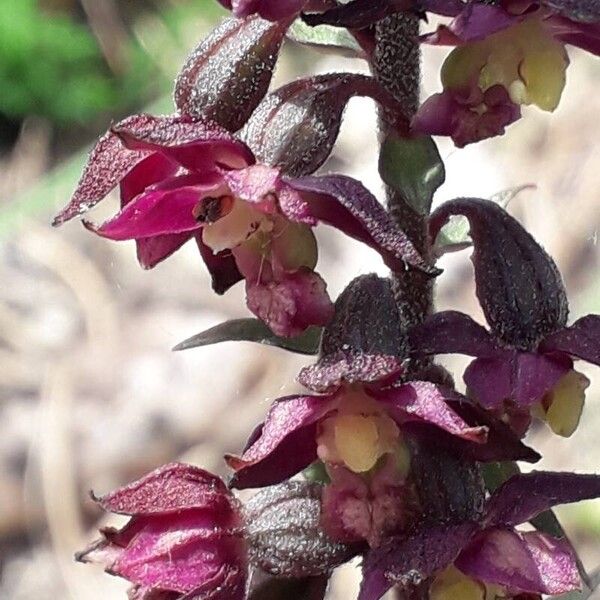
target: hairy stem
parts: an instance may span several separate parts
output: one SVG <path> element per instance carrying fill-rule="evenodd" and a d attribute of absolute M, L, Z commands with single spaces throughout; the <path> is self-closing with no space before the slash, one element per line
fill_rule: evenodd
<path fill-rule="evenodd" d="M 416 113 L 419 103 L 420 63 L 420 50 L 418 41 L 419 25 L 418 16 L 399 13 L 381 20 L 375 27 L 375 46 L 372 58 L 372 67 L 374 75 L 386 90 L 392 94 L 400 103 L 405 117 L 409 119 Z M 401 314 L 407 326 L 421 322 L 432 309 L 432 297 L 433 283 L 430 278 L 415 270 L 394 273 L 394 289 Z M 415 212 L 395 189 L 387 188 L 388 208 L 392 216 L 413 242 L 426 259 L 430 256 L 430 242 L 427 234 L 426 217 Z M 398 121 L 398 115 L 394 115 L 387 109 L 381 111 L 381 128 L 383 136 L 392 124 Z"/>

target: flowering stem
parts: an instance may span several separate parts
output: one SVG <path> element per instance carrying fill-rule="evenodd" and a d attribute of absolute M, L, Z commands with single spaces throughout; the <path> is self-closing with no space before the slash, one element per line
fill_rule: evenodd
<path fill-rule="evenodd" d="M 420 51 L 418 39 L 419 25 L 418 17 L 409 14 L 397 13 L 378 22 L 375 29 L 375 45 L 372 57 L 372 67 L 374 75 L 386 90 L 390 92 L 399 102 L 405 118 L 411 119 L 419 105 L 420 63 Z M 430 278 L 414 270 L 394 273 L 395 292 L 400 312 L 407 326 L 421 322 L 432 310 L 432 296 L 433 284 Z M 395 220 L 411 239 L 417 248 L 426 259 L 430 256 L 430 243 L 427 232 L 427 217 L 415 212 L 402 197 L 398 191 L 388 187 L 387 192 L 388 209 Z M 381 110 L 381 127 L 383 135 L 399 120 L 398 115 L 393 115 L 389 109 Z"/>

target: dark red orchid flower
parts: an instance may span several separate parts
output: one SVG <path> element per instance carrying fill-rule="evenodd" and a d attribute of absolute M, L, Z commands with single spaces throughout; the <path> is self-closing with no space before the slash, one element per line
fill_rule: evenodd
<path fill-rule="evenodd" d="M 424 133 L 451 136 L 457 145 L 461 146 L 504 133 L 505 127 L 520 118 L 520 105 L 535 105 L 543 110 L 552 111 L 557 107 L 566 81 L 566 71 L 569 61 L 566 49 L 567 44 L 578 46 L 596 55 L 600 54 L 600 5 L 594 0 L 502 0 L 493 4 L 471 0 L 464 3 L 449 25 L 441 25 L 434 33 L 423 36 L 423 41 L 430 44 L 458 46 L 449 55 L 442 68 L 441 78 L 444 90 L 425 101 L 413 121 L 414 130 Z"/>
<path fill-rule="evenodd" d="M 523 227 L 505 211 L 492 202 L 473 199 L 460 199 L 443 204 L 431 217 L 431 231 L 433 238 L 452 215 L 463 215 L 469 220 L 474 249 L 472 260 L 474 265 L 477 295 L 490 328 L 489 332 L 466 314 L 450 311 L 435 314 L 411 332 L 411 347 L 418 353 L 435 354 L 458 353 L 476 357 L 463 375 L 471 397 L 486 408 L 510 421 L 518 432 L 523 434 L 527 428 L 532 414 L 545 420 L 556 433 L 567 436 L 572 434 L 578 423 L 583 408 L 584 392 L 589 383 L 586 377 L 573 370 L 573 359 L 581 359 L 600 366 L 600 316 L 589 314 L 567 327 L 568 303 L 560 274 L 552 259 Z"/>
<path fill-rule="evenodd" d="M 109 573 L 125 578 L 134 584 L 129 597 L 136 600 L 181 600 L 189 598 L 204 598 L 212 600 L 244 600 L 246 592 L 247 566 L 247 551 L 242 532 L 242 520 L 240 507 L 223 482 L 217 477 L 201 469 L 184 464 L 172 463 L 155 470 L 136 482 L 96 499 L 104 510 L 129 516 L 129 522 L 121 529 L 105 528 L 101 530 L 102 538 L 77 555 L 78 561 L 100 563 Z"/>
<path fill-rule="evenodd" d="M 600 496 L 600 476 L 566 473 L 534 472 L 529 474 L 514 476 L 491 495 L 480 517 L 476 520 L 443 524 L 423 525 L 407 535 L 388 538 L 384 544 L 368 553 L 363 564 L 364 578 L 358 600 L 378 600 L 388 590 L 396 585 L 407 589 L 431 581 L 429 596 L 433 600 L 445 598 L 464 598 L 482 600 L 491 596 L 514 599 L 538 597 L 542 594 L 557 595 L 580 588 L 581 584 L 576 558 L 568 541 L 535 531 L 520 531 L 514 528 L 555 505 L 575 502 Z"/>
<path fill-rule="evenodd" d="M 119 184 L 121 193 L 121 209 L 117 215 L 98 226 L 87 223 L 87 227 L 99 235 L 114 240 L 136 240 L 139 260 L 143 267 L 151 268 L 169 256 L 189 240 L 195 240 L 211 274 L 215 291 L 222 293 L 241 279 L 245 279 L 248 305 L 277 335 L 289 336 L 299 333 L 311 325 L 325 325 L 332 316 L 333 307 L 324 282 L 314 271 L 317 259 L 317 248 L 312 228 L 319 222 L 329 224 L 376 249 L 389 267 L 398 270 L 406 264 L 431 272 L 406 236 L 395 224 L 372 194 L 356 180 L 340 175 L 293 178 L 286 177 L 278 169 L 256 164 L 250 148 L 223 129 L 198 117 L 184 116 L 157 117 L 141 115 L 128 118 L 114 126 L 95 146 L 70 204 L 54 220 L 59 224 L 90 209 Z"/>

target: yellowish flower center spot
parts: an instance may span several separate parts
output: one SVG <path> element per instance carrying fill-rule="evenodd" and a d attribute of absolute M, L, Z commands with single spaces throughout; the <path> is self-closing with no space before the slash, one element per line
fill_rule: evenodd
<path fill-rule="evenodd" d="M 551 391 L 547 393 L 543 400 L 534 407 L 532 414 L 547 422 L 553 432 L 564 437 L 568 437 L 572 435 L 578 426 L 585 402 L 585 391 L 591 382 L 582 374 L 572 370 L 561 378 Z"/>
<path fill-rule="evenodd" d="M 400 456 L 399 467 L 407 471 L 411 459 L 401 453 L 403 446 L 400 440 L 400 432 L 395 422 L 377 406 L 375 401 L 361 391 L 346 391 L 340 395 L 338 413 L 322 422 L 320 434 L 317 440 L 319 457 L 326 463 L 342 464 L 355 473 L 365 473 L 371 470 L 382 456 L 389 453 L 396 453 Z"/>
<path fill-rule="evenodd" d="M 259 232 L 268 232 L 272 230 L 273 223 L 269 216 L 254 208 L 250 203 L 234 198 L 229 209 L 226 213 L 221 212 L 217 218 L 204 220 L 204 226 L 202 230 L 202 238 L 205 244 L 216 253 L 226 249 L 234 248 L 247 240 L 253 235 Z"/>
<path fill-rule="evenodd" d="M 451 566 L 439 574 L 432 583 L 430 590 L 430 600 L 486 600 L 486 591 L 485 586 L 473 579 L 465 575 L 453 566 Z"/>
<path fill-rule="evenodd" d="M 546 111 L 552 111 L 556 109 L 566 82 L 566 69 L 568 65 L 568 58 L 563 44 L 554 38 L 539 19 L 531 18 L 490 36 L 484 40 L 463 45 L 453 50 L 446 60 L 442 68 L 442 82 L 445 89 L 455 89 L 468 88 L 475 79 L 481 91 L 485 91 L 495 85 L 501 85 L 506 88 L 513 102 L 520 105 L 535 105 Z"/>

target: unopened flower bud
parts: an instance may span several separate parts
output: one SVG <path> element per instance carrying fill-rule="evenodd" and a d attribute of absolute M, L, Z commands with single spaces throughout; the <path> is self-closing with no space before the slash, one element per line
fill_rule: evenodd
<path fill-rule="evenodd" d="M 385 106 L 396 104 L 394 100 L 373 78 L 362 75 L 333 73 L 295 81 L 268 95 L 253 114 L 242 132 L 242 136 L 253 151 L 260 162 L 279 168 L 288 175 L 299 176 L 312 173 L 323 164 L 331 152 L 339 132 L 345 107 L 353 96 L 368 96 Z"/>
<path fill-rule="evenodd" d="M 336 542 L 329 538 L 321 526 L 321 485 L 302 482 L 287 482 L 258 492 L 245 506 L 246 532 L 250 561 L 266 572 L 280 577 L 301 577 L 314 576 L 326 573 L 349 559 L 354 553 L 351 546 Z"/>
<path fill-rule="evenodd" d="M 207 117 L 231 131 L 235 131 L 242 127 L 264 96 L 270 83 L 280 47 L 289 23 L 285 22 L 271 23 L 255 16 L 244 20 L 232 18 L 224 20 L 191 54 L 177 78 L 174 95 L 175 103 L 182 114 Z"/>
<path fill-rule="evenodd" d="M 487 321 L 494 335 L 507 344 L 521 350 L 532 350 L 541 339 L 565 326 L 568 314 L 568 302 L 561 276 L 554 261 L 525 229 L 503 209 L 491 201 L 472 199 L 457 199 L 441 205 L 431 216 L 430 231 L 433 239 L 452 215 L 462 215 L 468 219 L 474 248 L 472 258 L 475 272 L 476 292 Z"/>

